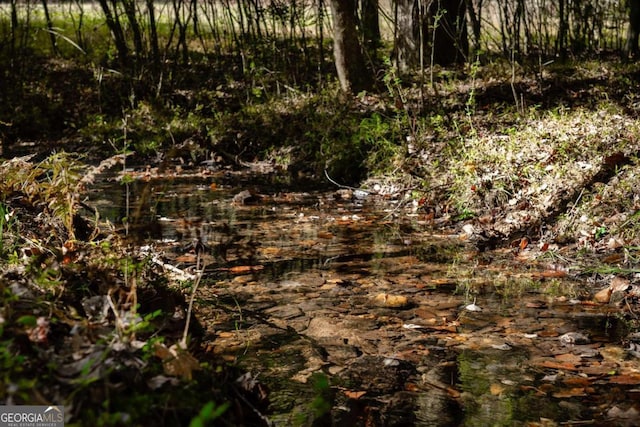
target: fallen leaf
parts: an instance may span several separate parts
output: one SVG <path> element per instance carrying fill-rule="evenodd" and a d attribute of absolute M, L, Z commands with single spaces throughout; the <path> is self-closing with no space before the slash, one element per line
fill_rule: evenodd
<path fill-rule="evenodd" d="M 235 266 L 227 268 L 223 268 L 223 270 L 226 270 L 234 274 L 243 274 L 251 272 L 259 271 L 264 269 L 264 265 L 248 265 L 244 266 Z"/>
<path fill-rule="evenodd" d="M 553 397 L 558 398 L 565 398 L 580 397 L 587 396 L 585 389 L 581 387 L 576 387 L 578 388 L 572 388 L 558 391 L 553 393 Z"/>
<path fill-rule="evenodd" d="M 582 377 L 569 377 L 571 378 L 566 378 L 562 381 L 564 385 L 574 387 L 581 387 L 585 389 L 589 387 L 591 383 L 591 382 L 588 378 Z"/>
<path fill-rule="evenodd" d="M 565 277 L 567 276 L 567 272 L 560 270 L 547 270 L 531 274 L 534 278 L 538 277 L 543 278 L 560 278 Z"/>
<path fill-rule="evenodd" d="M 609 303 L 613 290 L 611 286 L 608 287 L 603 289 L 597 292 L 594 296 L 594 300 L 599 303 L 605 304 Z"/>
<path fill-rule="evenodd" d="M 611 280 L 610 284 L 611 290 L 619 292 L 623 292 L 628 290 L 630 286 L 630 281 L 624 278 L 620 277 L 616 277 Z"/>
<path fill-rule="evenodd" d="M 625 374 L 621 375 L 617 375 L 609 377 L 609 383 L 623 385 L 635 385 L 640 384 L 640 374 Z"/>
<path fill-rule="evenodd" d="M 177 345 L 174 345 L 168 348 L 163 343 L 158 343 L 154 348 L 156 356 L 162 360 L 165 374 L 171 376 L 178 376 L 188 381 L 192 379 L 193 375 L 193 371 L 201 369 L 200 368 L 199 362 L 186 350 Z"/>
<path fill-rule="evenodd" d="M 555 356 L 555 359 L 561 362 L 577 364 L 581 362 L 581 358 L 580 356 L 569 353 L 564 353 L 566 354 L 560 354 Z"/>
<path fill-rule="evenodd" d="M 330 232 L 324 231 L 320 231 L 317 233 L 317 237 L 321 239 L 327 239 L 329 240 L 334 238 L 334 235 Z"/>
<path fill-rule="evenodd" d="M 395 295 L 384 293 L 380 293 L 374 297 L 374 304 L 380 307 L 401 308 L 405 308 L 409 306 L 409 301 L 407 297 L 399 295 Z"/>
<path fill-rule="evenodd" d="M 414 383 L 410 383 L 410 382 L 405 384 L 405 390 L 408 391 L 412 392 L 416 392 L 420 391 L 419 387 Z"/>
<path fill-rule="evenodd" d="M 574 371 L 578 371 L 578 368 L 572 363 L 567 363 L 557 362 L 549 360 L 546 360 L 542 362 L 537 365 L 546 368 L 562 370 Z"/>
<path fill-rule="evenodd" d="M 366 391 L 356 391 L 344 390 L 343 392 L 347 398 L 357 400 L 359 399 L 367 393 Z"/>
<path fill-rule="evenodd" d="M 522 250 L 523 250 L 527 247 L 529 243 L 529 239 L 527 237 L 523 237 L 520 241 L 519 245 L 519 249 Z"/>
<path fill-rule="evenodd" d="M 498 383 L 492 383 L 490 386 L 490 393 L 495 396 L 498 396 L 502 394 L 505 389 L 506 388 L 502 385 Z"/>

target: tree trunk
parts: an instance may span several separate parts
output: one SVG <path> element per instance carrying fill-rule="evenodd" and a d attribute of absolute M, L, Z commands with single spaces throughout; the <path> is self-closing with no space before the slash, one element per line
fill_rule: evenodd
<path fill-rule="evenodd" d="M 156 71 L 159 69 L 160 61 L 160 54 L 155 13 L 155 9 L 153 0 L 146 0 L 146 2 L 149 18 L 150 43 L 151 47 L 151 59 L 153 64 Z"/>
<path fill-rule="evenodd" d="M 144 54 L 144 49 L 141 30 L 138 21 L 136 13 L 136 4 L 134 0 L 124 0 L 122 1 L 126 16 L 133 34 L 134 44 L 135 53 L 136 57 L 142 57 Z"/>
<path fill-rule="evenodd" d="M 376 51 L 381 45 L 381 37 L 379 19 L 378 0 L 360 0 L 361 22 L 362 33 L 364 41 L 365 47 L 370 55 L 374 55 Z"/>
<path fill-rule="evenodd" d="M 343 91 L 347 93 L 357 93 L 361 91 L 371 89 L 373 81 L 372 76 L 368 71 L 365 65 L 364 57 L 358 37 L 356 25 L 356 19 L 354 3 L 350 1 L 336 0 L 331 0 L 330 4 L 333 16 L 334 36 L 334 59 L 339 81 Z"/>
<path fill-rule="evenodd" d="M 626 46 L 626 51 L 627 55 L 634 57 L 638 55 L 639 49 L 638 45 L 640 33 L 640 0 L 629 0 L 629 23 L 627 39 Z"/>
<path fill-rule="evenodd" d="M 49 13 L 48 4 L 47 0 L 41 0 L 41 2 L 43 9 L 50 40 L 53 55 L 58 55 L 58 50 L 57 46 L 56 37 L 55 37 L 53 24 Z"/>
<path fill-rule="evenodd" d="M 473 0 L 465 0 L 466 6 L 471 23 L 473 36 L 473 49 L 475 53 L 480 52 L 481 48 L 481 32 L 482 12 L 483 0 L 477 0 L 474 5 Z"/>
<path fill-rule="evenodd" d="M 418 8 L 418 2 L 415 0 L 396 0 L 394 3 L 395 38 L 394 43 L 394 55 L 395 63 L 399 71 L 403 73 L 416 68 L 420 65 L 420 50 L 423 45 L 423 40 L 420 39 L 420 16 Z M 423 39 L 425 33 L 423 31 Z"/>
<path fill-rule="evenodd" d="M 117 18 L 117 9 L 112 11 L 106 0 L 98 0 L 104 14 L 107 25 L 113 36 L 121 65 L 125 68 L 128 63 L 128 48 L 124 37 L 124 33 L 119 21 Z"/>
<path fill-rule="evenodd" d="M 430 20 L 433 27 L 433 62 L 440 65 L 449 65 L 455 63 L 462 63 L 466 61 L 469 48 L 466 21 L 466 6 L 464 0 L 437 0 L 432 3 L 429 10 Z"/>

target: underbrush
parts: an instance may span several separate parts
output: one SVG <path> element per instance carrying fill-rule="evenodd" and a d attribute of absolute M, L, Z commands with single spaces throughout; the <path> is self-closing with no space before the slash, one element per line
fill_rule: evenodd
<path fill-rule="evenodd" d="M 73 156 L 59 152 L 38 163 L 22 157 L 7 161 L 0 167 L 0 203 L 2 214 L 0 225 L 0 367 L 0 399 L 7 404 L 32 404 L 45 401 L 65 405 L 67 425 L 186 425 L 190 422 L 203 423 L 219 417 L 237 397 L 228 387 L 238 374 L 233 368 L 221 366 L 199 349 L 200 328 L 194 319 L 189 328 L 185 298 L 181 291 L 171 286 L 164 271 L 151 261 L 151 254 L 131 248 L 124 237 L 87 215 L 80 200 L 85 188 L 96 173 L 115 164 L 117 159 L 110 159 L 95 167 L 86 167 Z"/>

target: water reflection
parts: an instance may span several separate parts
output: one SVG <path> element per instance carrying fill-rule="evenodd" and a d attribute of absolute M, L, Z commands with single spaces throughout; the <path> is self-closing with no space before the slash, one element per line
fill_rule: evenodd
<path fill-rule="evenodd" d="M 559 422 L 602 418 L 592 408 L 607 401 L 607 383 L 600 380 L 616 371 L 616 362 L 606 361 L 604 349 L 620 345 L 629 331 L 625 319 L 613 316 L 605 308 L 571 303 L 558 297 L 577 284 L 558 277 L 553 283 L 531 274 L 532 266 L 515 261 L 508 251 L 478 256 L 468 244 L 456 237 L 434 237 L 423 220 L 409 215 L 392 202 L 379 199 L 352 200 L 316 187 L 291 190 L 284 183 L 255 178 L 218 177 L 136 181 L 128 189 L 116 182 L 105 180 L 91 197 L 103 217 L 118 225 L 127 219 L 133 233 L 153 241 L 177 267 L 191 268 L 186 254 L 194 238 L 206 244 L 207 269 L 196 308 L 206 330 L 211 352 L 256 374 L 269 388 L 269 416 L 283 425 L 405 425 L 448 426 L 525 425 L 547 419 Z M 583 347 L 566 345 L 558 339 L 567 332 L 583 332 L 591 341 Z M 251 205 L 234 202 L 234 196 L 248 188 L 260 197 Z M 319 373 L 327 376 L 330 391 L 317 387 Z M 392 297 L 404 297 L 408 304 L 385 304 Z M 330 411 L 315 411 L 328 402 Z M 471 302 L 483 311 L 467 310 Z M 623 396 L 632 385 L 620 388 Z M 396 369 L 390 361 L 399 361 Z"/>

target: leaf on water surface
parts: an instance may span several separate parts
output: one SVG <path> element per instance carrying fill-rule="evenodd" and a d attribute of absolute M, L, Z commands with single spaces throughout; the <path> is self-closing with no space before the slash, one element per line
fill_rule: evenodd
<path fill-rule="evenodd" d="M 347 398 L 355 400 L 357 400 L 364 396 L 368 392 L 364 391 L 357 391 L 343 390 L 343 392 Z"/>
<path fill-rule="evenodd" d="M 615 374 L 617 368 L 617 364 L 609 363 L 600 363 L 592 361 L 587 365 L 580 368 L 581 373 L 591 376 L 609 376 Z"/>
<path fill-rule="evenodd" d="M 610 376 L 608 380 L 610 384 L 626 385 L 635 385 L 640 384 L 640 374 L 634 373 L 629 374 L 625 374 Z"/>
<path fill-rule="evenodd" d="M 252 272 L 260 271 L 264 269 L 264 265 L 247 265 L 243 266 L 236 266 L 225 268 L 221 268 L 218 270 L 225 271 L 229 271 L 230 273 L 237 274 L 244 274 Z"/>
<path fill-rule="evenodd" d="M 573 363 L 563 362 L 558 362 L 550 360 L 545 360 L 537 364 L 538 366 L 551 369 L 563 370 L 574 371 L 579 371 L 578 367 Z"/>
<path fill-rule="evenodd" d="M 330 240 L 334 238 L 334 236 L 331 232 L 325 231 L 320 231 L 316 234 L 319 239 L 323 239 Z"/>
<path fill-rule="evenodd" d="M 565 354 L 560 354 L 555 356 L 555 359 L 560 362 L 568 363 L 577 364 L 581 362 L 581 357 L 577 355 L 569 353 L 563 353 Z"/>
<path fill-rule="evenodd" d="M 579 387 L 575 388 L 572 388 L 558 391 L 553 393 L 552 396 L 556 398 L 563 398 L 582 397 L 587 396 L 587 392 L 586 392 L 585 388 Z"/>
<path fill-rule="evenodd" d="M 563 379 L 562 383 L 567 386 L 572 387 L 579 387 L 586 388 L 590 386 L 592 381 L 590 379 L 583 377 L 577 376 L 573 376 L 575 377 L 571 377 Z"/>
<path fill-rule="evenodd" d="M 259 248 L 259 251 L 262 256 L 267 257 L 279 256 L 282 252 L 282 248 L 278 247 L 270 247 L 272 246 L 268 247 Z"/>
<path fill-rule="evenodd" d="M 374 297 L 374 304 L 379 307 L 398 308 L 405 308 L 409 306 L 409 299 L 405 296 L 399 295 L 395 295 L 384 293 L 380 293 Z"/>

